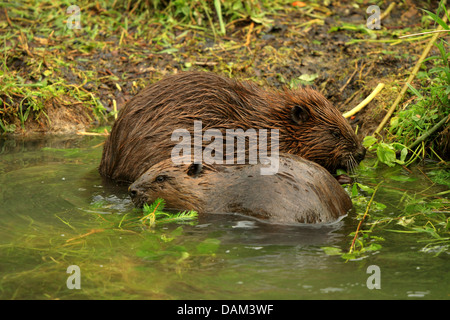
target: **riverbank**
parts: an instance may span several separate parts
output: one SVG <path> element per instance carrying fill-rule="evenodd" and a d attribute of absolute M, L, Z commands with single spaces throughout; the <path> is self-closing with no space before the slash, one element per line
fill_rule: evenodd
<path fill-rule="evenodd" d="M 187 70 L 202 70 L 255 81 L 262 85 L 280 87 L 284 86 L 313 85 L 344 112 L 351 109 L 369 95 L 380 82 L 386 86 L 366 108 L 350 120 L 361 136 L 372 134 L 396 96 L 430 36 L 424 34 L 419 40 L 398 39 L 399 36 L 435 28 L 432 21 L 423 15 L 420 8 L 436 10 L 425 1 L 410 1 L 412 5 L 398 4 L 389 13 L 382 7 L 381 30 L 367 30 L 367 5 L 350 1 L 328 2 L 248 1 L 246 8 L 236 2 L 222 4 L 221 16 L 214 7 L 206 7 L 203 0 L 148 8 L 136 1 L 136 6 L 126 5 L 120 1 L 79 2 L 79 12 L 67 13 L 65 2 L 27 0 L 20 3 L 4 4 L 0 14 L 1 63 L 0 108 L 0 131 L 15 134 L 48 133 L 73 133 L 86 131 L 101 125 L 110 125 L 121 107 L 142 88 L 166 75 Z M 403 99 L 408 103 L 415 97 L 411 94 Z M 80 29 L 70 27 L 79 19 Z M 225 34 L 220 33 L 223 24 Z"/>

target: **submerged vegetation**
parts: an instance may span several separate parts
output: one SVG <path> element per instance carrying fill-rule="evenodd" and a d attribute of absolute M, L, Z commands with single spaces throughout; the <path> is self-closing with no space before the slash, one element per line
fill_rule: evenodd
<path fill-rule="evenodd" d="M 442 39 L 435 45 L 440 55 L 429 57 L 426 61 L 434 61 L 434 66 L 430 69 L 426 68 L 417 75 L 422 85 L 421 89 L 417 89 L 407 82 L 407 84 L 413 95 L 409 102 L 391 118 L 390 123 L 386 137 L 379 140 L 374 136 L 365 136 L 364 145 L 370 151 L 376 151 L 376 161 L 374 167 L 380 162 L 391 167 L 401 165 L 406 174 L 393 176 L 390 178 L 400 182 L 408 182 L 416 180 L 407 176 L 413 172 L 407 167 L 419 159 L 423 162 L 427 159 L 436 159 L 444 167 L 440 170 L 434 170 L 427 174 L 421 171 L 424 176 L 435 184 L 440 184 L 450 187 L 450 173 L 447 162 L 450 156 L 450 134 L 449 127 L 450 105 L 450 76 L 448 42 Z M 423 195 L 430 187 L 417 193 L 404 192 L 398 205 L 403 208 L 400 216 L 393 217 L 375 213 L 386 209 L 386 205 L 380 202 L 372 202 L 373 196 L 382 182 L 380 182 L 375 189 L 358 183 L 353 184 L 351 191 L 353 203 L 357 208 L 361 206 L 361 202 L 366 205 L 365 210 L 359 208 L 357 218 L 360 222 L 357 229 L 351 236 L 354 236 L 349 251 L 343 253 L 340 249 L 324 247 L 324 250 L 330 254 L 338 254 L 347 259 L 355 259 L 365 252 L 380 250 L 382 238 L 372 233 L 378 228 L 400 233 L 420 233 L 426 235 L 422 242 L 427 244 L 421 250 L 427 252 L 434 252 L 438 255 L 450 249 L 450 202 L 448 198 L 450 191 L 448 190 L 429 195 Z M 450 16 L 441 0 L 439 8 L 444 14 L 444 21 L 437 15 L 425 10 L 432 19 L 446 30 L 450 30 L 449 26 L 446 22 Z M 366 224 L 369 228 L 365 230 L 359 230 L 361 223 L 369 212 L 373 212 Z M 358 189 L 372 196 L 368 202 L 366 196 L 360 196 Z M 360 170 L 364 171 L 365 164 L 361 164 Z M 392 227 L 393 223 L 401 228 Z M 387 187 L 390 192 L 396 192 Z"/>
<path fill-rule="evenodd" d="M 146 221 L 151 228 L 157 224 L 170 223 L 179 223 L 187 221 L 195 220 L 198 215 L 196 211 L 191 210 L 177 213 L 176 214 L 164 212 L 165 202 L 163 198 L 158 198 L 150 205 L 145 203 L 143 208 L 144 216 L 140 219 L 145 225 Z"/>
<path fill-rule="evenodd" d="M 125 228 L 132 229 L 141 228 L 150 230 L 158 225 L 169 223 L 176 223 L 181 224 L 186 223 L 190 224 L 195 223 L 198 213 L 193 210 L 175 213 L 165 211 L 165 202 L 163 198 L 158 198 L 151 204 L 144 204 L 143 209 L 136 209 L 130 214 L 123 215 L 119 222 L 110 228 Z M 92 204 L 95 207 L 101 208 L 105 203 Z M 142 212 L 143 216 L 139 217 Z M 86 234 L 90 236 L 90 233 Z"/>
<path fill-rule="evenodd" d="M 332 255 L 339 255 L 346 260 L 357 260 L 366 256 L 370 253 L 382 250 L 385 239 L 381 234 L 392 233 L 412 234 L 421 235 L 418 244 L 421 252 L 431 253 L 437 256 L 444 252 L 450 252 L 450 202 L 447 198 L 450 194 L 450 171 L 442 170 L 438 167 L 425 173 L 419 167 L 409 171 L 399 168 L 393 168 L 387 179 L 387 183 L 377 177 L 372 167 L 368 167 L 366 160 L 359 174 L 369 181 L 365 184 L 357 182 L 352 185 L 348 186 L 356 214 L 355 218 L 358 224 L 354 232 L 349 233 L 350 244 L 348 248 L 322 247 L 325 252 Z M 433 183 L 420 190 L 405 189 L 408 184 L 417 184 L 417 174 L 423 175 L 423 179 Z M 388 198 L 399 199 L 397 203 Z M 393 215 L 393 210 L 400 213 Z M 382 192 L 383 196 L 375 195 Z M 434 194 L 432 190 L 438 190 Z M 374 165 L 374 158 L 371 163 Z"/>

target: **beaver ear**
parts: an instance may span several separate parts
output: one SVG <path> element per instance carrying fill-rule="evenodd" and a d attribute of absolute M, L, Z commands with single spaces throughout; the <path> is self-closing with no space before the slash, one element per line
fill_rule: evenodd
<path fill-rule="evenodd" d="M 201 173 L 202 169 L 202 164 L 200 163 L 193 163 L 188 167 L 187 174 L 187 175 L 192 177 L 196 177 Z"/>
<path fill-rule="evenodd" d="M 306 108 L 299 105 L 297 105 L 293 107 L 291 111 L 291 116 L 295 123 L 300 124 L 306 122 L 310 117 L 309 111 Z"/>

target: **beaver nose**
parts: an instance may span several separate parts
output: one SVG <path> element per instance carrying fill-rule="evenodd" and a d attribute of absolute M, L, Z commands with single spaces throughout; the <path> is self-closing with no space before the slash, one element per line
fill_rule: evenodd
<path fill-rule="evenodd" d="M 128 188 L 128 192 L 131 198 L 133 199 L 140 195 L 141 192 L 140 192 L 138 188 L 137 188 L 132 185 Z"/>
<path fill-rule="evenodd" d="M 364 147 L 362 147 L 358 150 L 357 151 L 354 156 L 356 161 L 359 163 L 360 162 L 365 158 L 366 150 Z"/>

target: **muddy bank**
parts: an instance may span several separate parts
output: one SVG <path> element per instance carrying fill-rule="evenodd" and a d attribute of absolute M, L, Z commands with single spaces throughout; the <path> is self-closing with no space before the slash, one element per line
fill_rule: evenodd
<path fill-rule="evenodd" d="M 19 134 L 42 133 L 74 133 L 114 122 L 114 116 L 129 99 L 148 84 L 159 80 L 165 75 L 187 70 L 202 70 L 255 81 L 262 85 L 277 87 L 303 85 L 311 85 L 321 92 L 343 112 L 350 110 L 372 92 L 378 83 L 385 83 L 385 88 L 365 109 L 350 120 L 361 137 L 372 133 L 397 95 L 409 72 L 420 55 L 427 40 L 388 42 L 403 34 L 422 30 L 420 8 L 436 9 L 426 1 L 409 1 L 399 4 L 381 21 L 382 29 L 374 31 L 365 28 L 368 15 L 366 11 L 368 4 L 356 4 L 352 1 L 333 1 L 332 4 L 308 4 L 303 8 L 285 4 L 282 10 L 265 15 L 261 20 L 246 18 L 228 22 L 225 36 L 214 35 L 210 30 L 177 25 L 168 31 L 160 22 L 151 20 L 144 26 L 130 24 L 112 32 L 93 19 L 99 15 L 105 20 L 130 21 L 133 16 L 126 12 L 121 15 L 97 4 L 81 10 L 86 22 L 80 30 L 50 31 L 47 36 L 30 21 L 19 17 L 18 11 L 8 7 L 1 13 L 6 29 L 1 30 L 7 48 L 5 65 L 11 76 L 22 79 L 20 90 L 5 90 L 0 93 L 3 107 L 1 115 L 3 131 Z M 9 35 L 12 30 L 20 31 L 31 27 L 29 32 L 18 32 L 19 36 Z M 35 91 L 24 90 L 35 87 Z"/>

